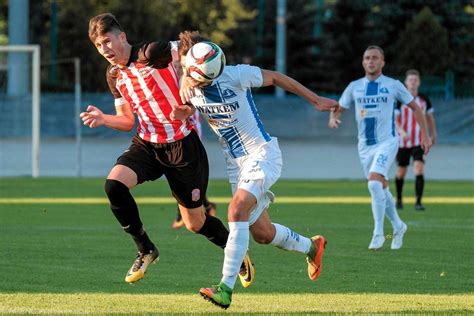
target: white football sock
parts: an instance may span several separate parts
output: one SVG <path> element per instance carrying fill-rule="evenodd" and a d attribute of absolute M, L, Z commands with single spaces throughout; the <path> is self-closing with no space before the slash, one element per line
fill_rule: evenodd
<path fill-rule="evenodd" d="M 399 230 L 402 226 L 402 222 L 397 212 L 394 199 L 388 187 L 384 189 L 384 191 L 386 198 L 386 210 L 385 208 L 387 218 L 391 221 L 393 229 L 395 230 Z"/>
<path fill-rule="evenodd" d="M 383 224 L 385 212 L 386 204 L 386 198 L 382 182 L 373 180 L 368 180 L 368 188 L 370 192 L 372 201 L 372 210 L 374 221 L 374 230 L 373 235 L 379 235 L 383 236 L 384 234 Z"/>
<path fill-rule="evenodd" d="M 282 225 L 275 223 L 271 223 L 274 225 L 276 233 L 274 238 L 271 242 L 271 244 L 279 248 L 290 251 L 294 251 L 303 253 L 308 254 L 312 243 L 311 239 L 301 235 Z"/>
<path fill-rule="evenodd" d="M 233 289 L 239 273 L 241 265 L 249 245 L 249 222 L 229 222 L 229 235 L 226 246 L 224 250 L 225 255 L 222 273 L 223 275 L 221 282 L 225 283 L 229 288 Z"/>

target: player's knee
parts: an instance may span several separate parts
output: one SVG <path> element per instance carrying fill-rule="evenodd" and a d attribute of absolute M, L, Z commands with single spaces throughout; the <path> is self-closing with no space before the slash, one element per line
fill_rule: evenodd
<path fill-rule="evenodd" d="M 203 225 L 203 223 L 195 222 L 196 221 L 191 221 L 189 222 L 185 222 L 185 225 L 188 231 L 195 233 L 198 233 L 201 229 Z"/>
<path fill-rule="evenodd" d="M 110 201 L 112 202 L 118 198 L 125 192 L 129 190 L 126 185 L 119 181 L 110 179 L 106 179 L 104 187 L 105 192 L 107 195 Z"/>
<path fill-rule="evenodd" d="M 262 244 L 270 244 L 272 241 L 274 237 L 269 233 L 265 231 L 260 231 L 252 234 L 253 238 L 257 243 Z"/>
<path fill-rule="evenodd" d="M 372 196 L 375 196 L 383 193 L 383 183 L 379 181 L 375 180 L 369 180 L 368 183 L 368 189 Z"/>

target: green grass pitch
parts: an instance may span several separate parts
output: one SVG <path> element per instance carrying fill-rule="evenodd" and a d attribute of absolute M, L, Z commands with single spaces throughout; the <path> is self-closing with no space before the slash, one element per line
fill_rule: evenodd
<path fill-rule="evenodd" d="M 368 197 L 366 183 L 362 181 L 280 181 L 273 188 L 277 198 L 269 213 L 274 222 L 283 224 L 306 236 L 323 234 L 328 240 L 321 277 L 314 283 L 307 278 L 305 256 L 250 242 L 250 254 L 256 270 L 255 283 L 247 290 L 237 284 L 231 306 L 226 312 L 201 299 L 198 294 L 198 288 L 218 283 L 221 276 L 223 252 L 202 237 L 182 229 L 177 231 L 170 229 L 175 213 L 175 205 L 171 203 L 146 203 L 139 205 L 142 219 L 149 234 L 160 250 L 160 262 L 150 267 L 144 279 L 133 286 L 126 284 L 123 279 L 135 256 L 134 244 L 122 230 L 105 203 L 49 203 L 45 202 L 15 203 L 1 202 L 9 198 L 104 198 L 103 179 L 78 179 L 56 178 L 33 179 L 21 178 L 0 178 L 0 314 L 75 314 L 79 313 L 112 314 L 200 313 L 208 314 L 257 313 L 433 313 L 474 314 L 474 203 L 426 203 L 426 212 L 415 212 L 410 202 L 400 214 L 409 227 L 402 250 L 391 252 L 389 239 L 382 251 L 370 253 L 367 249 L 373 227 L 370 205 L 366 203 L 342 204 L 336 198 L 330 203 L 278 203 L 278 197 L 322 197 L 341 196 Z M 474 182 L 441 182 L 427 181 L 425 197 L 473 198 Z M 136 197 L 169 197 L 170 193 L 165 180 L 141 185 L 132 191 Z M 227 181 L 211 181 L 208 196 L 222 201 L 231 196 Z M 218 203 L 217 216 L 226 220 L 226 203 Z M 406 197 L 413 196 L 413 182 L 406 185 Z M 392 228 L 386 220 L 385 233 L 390 237 Z"/>

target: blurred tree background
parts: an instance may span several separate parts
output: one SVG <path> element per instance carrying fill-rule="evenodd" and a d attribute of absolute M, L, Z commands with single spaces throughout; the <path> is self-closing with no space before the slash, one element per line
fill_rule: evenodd
<path fill-rule="evenodd" d="M 424 76 L 438 76 L 443 79 L 448 69 L 454 73 L 457 86 L 472 90 L 474 79 L 474 3 L 470 0 L 357 0 L 287 0 L 287 74 L 293 77 L 319 93 L 340 93 L 349 82 L 362 76 L 361 57 L 365 48 L 372 44 L 379 45 L 385 50 L 387 63 L 383 73 L 392 76 L 402 76 L 408 68 L 418 68 Z M 268 69 L 275 69 L 275 40 L 276 0 L 131 0 L 30 0 L 30 42 L 42 46 L 42 58 L 46 63 L 52 58 L 52 9 L 54 4 L 57 9 L 57 59 L 80 57 L 82 61 L 82 82 L 84 91 L 107 91 L 104 75 L 106 61 L 96 52 L 87 35 L 89 18 L 104 11 L 113 13 L 124 28 L 131 43 L 156 39 L 175 39 L 180 31 L 197 29 L 223 47 L 229 64 L 252 63 Z M 8 44 L 8 0 L 0 0 L 0 44 Z M 73 77 L 71 69 L 59 68 L 67 76 Z"/>

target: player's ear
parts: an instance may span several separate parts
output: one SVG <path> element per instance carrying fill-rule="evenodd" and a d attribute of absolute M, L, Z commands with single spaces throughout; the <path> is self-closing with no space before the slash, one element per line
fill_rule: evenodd
<path fill-rule="evenodd" d="M 382 68 L 383 68 L 385 64 L 385 60 L 382 60 Z"/>
<path fill-rule="evenodd" d="M 119 34 L 119 38 L 121 42 L 127 42 L 126 32 L 125 34 L 125 32 L 120 32 Z"/>

